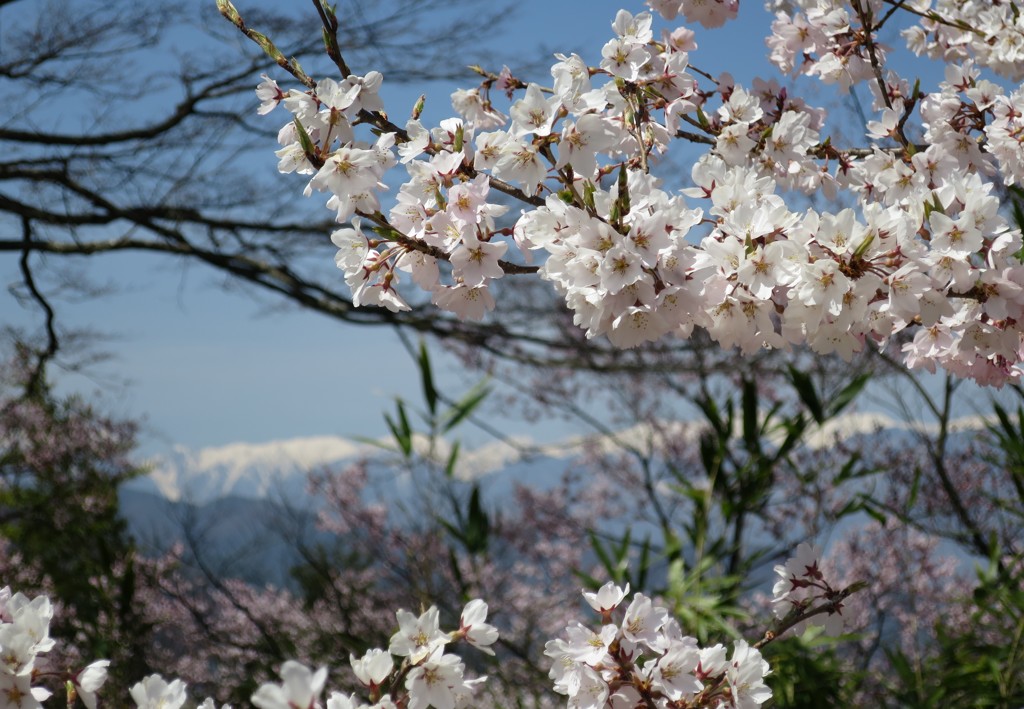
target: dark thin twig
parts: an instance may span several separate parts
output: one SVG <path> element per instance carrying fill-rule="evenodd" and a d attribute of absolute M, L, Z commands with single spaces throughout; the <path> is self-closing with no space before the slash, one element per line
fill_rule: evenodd
<path fill-rule="evenodd" d="M 893 10 L 900 9 L 928 20 L 963 31 L 970 32 L 984 38 L 983 32 L 960 20 L 953 21 L 945 18 L 933 10 L 928 10 L 923 12 L 906 5 L 904 0 L 883 0 L 884 3 L 893 7 Z"/>
<path fill-rule="evenodd" d="M 21 217 L 23 246 L 19 263 L 24 282 L 34 300 L 38 303 L 45 313 L 45 326 L 47 337 L 47 344 L 44 350 L 37 352 L 37 361 L 30 374 L 25 388 L 26 396 L 32 398 L 42 393 L 46 365 L 56 354 L 59 348 L 59 342 L 55 327 L 55 315 L 54 311 L 44 296 L 37 287 L 29 264 L 29 256 L 32 250 L 32 229 L 30 219 L 26 216 Z"/>
<path fill-rule="evenodd" d="M 856 11 L 864 32 L 863 44 L 867 49 L 871 67 L 883 101 L 890 110 L 893 106 L 890 98 L 887 84 L 883 75 L 883 68 L 877 54 L 875 41 L 873 35 L 877 28 L 872 22 L 873 18 L 870 8 L 866 7 L 863 0 L 859 0 L 854 5 Z M 909 147 L 910 143 L 903 130 L 903 121 L 896 128 L 894 137 L 905 147 Z"/>

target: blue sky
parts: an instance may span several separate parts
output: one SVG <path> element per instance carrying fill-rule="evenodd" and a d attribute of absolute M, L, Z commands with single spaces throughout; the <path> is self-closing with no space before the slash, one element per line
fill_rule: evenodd
<path fill-rule="evenodd" d="M 57 314 L 65 328 L 92 328 L 112 337 L 100 348 L 115 355 L 111 361 L 91 368 L 88 376 L 65 376 L 62 388 L 100 396 L 105 409 L 147 422 L 141 448 L 153 453 L 173 443 L 196 447 L 239 441 L 256 442 L 300 436 L 329 434 L 375 436 L 384 433 L 381 413 L 399 393 L 415 401 L 419 391 L 416 370 L 390 330 L 345 326 L 308 312 L 275 309 L 268 298 L 257 304 L 247 293 L 221 289 L 222 278 L 199 264 L 183 267 L 164 258 L 138 255 L 107 255 L 84 264 L 93 278 L 117 285 L 116 293 L 83 303 L 61 305 Z M 596 63 L 618 6 L 631 4 L 608 0 L 523 0 L 503 32 L 494 37 L 495 50 L 535 57 L 539 46 L 566 52 L 582 50 L 589 63 Z M 769 69 L 763 40 L 770 22 L 760 3 L 748 0 L 743 6 L 740 20 L 714 32 L 697 29 L 698 51 L 691 56 L 695 65 L 716 71 L 729 70 L 741 83 Z M 450 115 L 448 96 L 455 86 L 435 83 L 424 86 L 390 88 L 386 100 L 402 115 L 420 93 L 428 92 L 427 122 Z M 36 312 L 23 310 L 5 290 L 0 296 L 3 321 L 26 325 L 40 322 Z M 475 378 L 439 357 L 440 382 L 455 390 L 467 388 Z M 566 426 L 535 428 L 509 420 L 508 429 L 546 439 L 568 433 Z M 8 284 L 18 279 L 15 258 L 0 259 L 0 274 Z M 290 190 L 301 200 L 302 181 L 282 175 L 281 190 Z M 285 115 L 271 114 L 268 125 L 276 129 Z M 267 165 L 273 165 L 273 143 L 266 144 Z M 309 27 L 315 32 L 316 20 L 309 7 Z M 360 74 L 374 67 L 352 68 Z"/>

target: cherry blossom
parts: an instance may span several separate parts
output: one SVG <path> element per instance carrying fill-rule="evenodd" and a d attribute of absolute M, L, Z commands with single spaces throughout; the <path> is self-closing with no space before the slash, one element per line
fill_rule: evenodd
<path fill-rule="evenodd" d="M 295 661 L 287 661 L 281 667 L 279 673 L 283 681 L 280 685 L 268 683 L 261 686 L 252 697 L 253 704 L 260 709 L 312 709 L 317 706 L 327 677 L 327 668 L 321 668 L 315 672 Z"/>
<path fill-rule="evenodd" d="M 150 675 L 132 687 L 129 693 L 139 709 L 178 709 L 183 706 L 187 699 L 185 684 L 176 678 L 169 683 L 159 675 Z"/>
<path fill-rule="evenodd" d="M 413 668 L 406 679 L 406 687 L 410 693 L 409 709 L 423 709 L 430 706 L 440 709 L 455 709 L 458 691 L 462 688 L 464 667 L 458 657 L 448 654 L 443 654 L 439 646 L 422 663 Z"/>
<path fill-rule="evenodd" d="M 348 136 L 355 110 L 378 111 L 380 74 L 317 82 L 315 90 L 283 92 L 268 80 L 258 87 L 262 112 L 282 103 L 304 127 L 282 129 L 281 170 L 315 173 L 306 189 L 332 192 L 328 203 L 340 219 L 372 216 L 382 231 L 377 253 L 342 260 L 356 303 L 406 309 L 394 270 L 407 270 L 436 306 L 479 320 L 494 306 L 488 284 L 509 271 L 508 257 L 529 261 L 526 248 L 545 252 L 538 274 L 559 289 L 589 338 L 605 335 L 622 348 L 703 328 L 723 346 L 784 348 L 804 344 L 821 353 L 838 352 L 845 357 L 884 344 L 900 330 L 928 326 L 946 334 L 924 349 L 908 350 L 908 365 L 951 370 L 993 383 L 1019 377 L 1022 265 L 1015 257 L 1022 239 L 1000 214 L 993 179 L 1010 186 L 1020 180 L 1021 95 L 980 76 L 980 66 L 1003 74 L 1015 64 L 1021 33 L 1004 9 L 984 14 L 976 6 L 939 3 L 936 16 L 911 7 L 919 27 L 906 32 L 913 50 L 957 60 L 935 91 L 920 91 L 885 67 L 886 49 L 876 39 L 872 3 L 859 1 L 848 7 L 818 0 L 768 3 L 776 15 L 769 49 L 781 70 L 814 76 L 845 89 L 864 82 L 872 93 L 878 118 L 867 122 L 868 149 L 843 150 L 824 135 L 826 112 L 787 94 L 775 81 L 758 80 L 748 89 L 724 75 L 709 86 L 687 72 L 693 32 L 685 28 L 666 29 L 667 43 L 656 42 L 652 14 L 619 11 L 596 68 L 577 55 L 557 55 L 550 95 L 539 84 L 515 82 L 507 72 L 452 97 L 462 116 L 429 129 L 412 119 L 402 136 L 388 129 L 371 149 Z M 675 190 L 650 174 L 651 166 L 676 138 L 694 135 L 712 148 L 693 164 L 693 187 Z M 736 14 L 738 2 L 648 2 L 663 17 L 717 26 Z M 497 235 L 494 220 L 505 209 L 489 202 L 494 184 L 510 185 L 527 204 L 511 233 L 519 254 Z M 846 190 L 858 204 L 835 212 L 790 208 L 784 193 L 822 191 L 832 198 Z M 396 165 L 395 145 L 412 180 L 402 185 L 389 224 L 378 209 L 383 173 Z M 525 94 L 509 104 L 510 121 L 490 102 L 490 87 Z M 926 145 L 910 145 L 906 132 L 915 112 Z M 980 33 L 955 37 L 947 30 L 957 22 L 973 24 Z M 437 258 L 452 262 L 452 281 L 435 269 Z M 699 248 L 689 232 L 700 223 Z"/>
<path fill-rule="evenodd" d="M 468 643 L 479 650 L 493 656 L 494 652 L 490 647 L 498 638 L 498 632 L 495 627 L 485 622 L 487 617 L 488 607 L 486 603 L 480 599 L 474 599 L 465 606 L 460 619 L 460 628 L 456 636 L 464 637 Z"/>
<path fill-rule="evenodd" d="M 629 584 L 627 583 L 624 587 L 620 587 L 610 580 L 599 588 L 597 592 L 590 592 L 584 591 L 583 597 L 592 608 L 603 615 L 612 611 L 618 606 L 629 592 Z"/>
<path fill-rule="evenodd" d="M 838 635 L 843 631 L 844 621 L 839 591 L 828 583 L 821 569 L 821 547 L 802 542 L 797 548 L 795 555 L 783 565 L 775 566 L 775 572 L 779 577 L 773 588 L 773 608 L 777 617 L 784 619 L 800 614 L 822 603 L 823 612 L 802 620 L 795 626 L 798 633 L 803 632 L 813 625 L 822 625 L 828 635 Z"/>
<path fill-rule="evenodd" d="M 360 658 L 350 657 L 351 666 L 358 680 L 372 690 L 383 683 L 385 679 L 389 676 L 394 668 L 394 664 L 391 654 L 380 649 L 375 648 L 368 651 Z"/>
<path fill-rule="evenodd" d="M 750 708 L 759 706 L 771 697 L 771 691 L 762 681 L 769 670 L 759 651 L 741 640 L 737 641 L 731 661 L 726 659 L 726 649 L 722 645 L 701 649 L 694 638 L 685 636 L 668 611 L 641 594 L 636 594 L 618 623 L 605 623 L 598 632 L 579 623 L 566 627 L 567 640 L 555 639 L 546 644 L 545 654 L 553 660 L 550 674 L 556 691 L 567 696 L 567 707 L 592 707 L 599 709 L 641 705 L 662 708 L 673 706 L 732 706 Z M 618 607 L 627 591 L 613 584 L 605 584 L 598 594 L 586 594 L 587 601 L 607 619 L 615 608 L 605 608 L 606 601 Z"/>
<path fill-rule="evenodd" d="M 442 632 L 439 627 L 439 613 L 436 607 L 432 607 L 418 617 L 413 614 L 403 610 L 396 611 L 396 616 L 400 626 L 399 630 L 391 639 L 389 650 L 391 654 L 398 656 L 408 656 L 413 663 L 417 663 L 432 653 L 438 648 L 449 642 L 449 636 Z"/>
<path fill-rule="evenodd" d="M 79 697 L 88 709 L 96 709 L 97 703 L 97 693 L 107 679 L 107 669 L 110 664 L 108 660 L 100 660 L 91 663 L 76 674 L 72 681 Z"/>

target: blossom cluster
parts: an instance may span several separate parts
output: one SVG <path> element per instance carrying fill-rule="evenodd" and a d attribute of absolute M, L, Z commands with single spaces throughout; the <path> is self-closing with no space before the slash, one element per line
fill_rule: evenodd
<path fill-rule="evenodd" d="M 702 707 L 752 709 L 766 702 L 773 694 L 764 681 L 770 669 L 757 647 L 737 639 L 731 657 L 723 644 L 702 648 L 694 637 L 686 636 L 668 610 L 640 592 L 635 594 L 627 607 L 623 605 L 630 589 L 609 582 L 596 591 L 582 594 L 589 605 L 601 616 L 601 626 L 595 630 L 580 623 L 566 627 L 565 637 L 547 642 L 545 654 L 554 661 L 550 673 L 556 691 L 569 697 L 568 706 L 572 709 L 622 709 L 640 706 L 679 709 Z M 794 557 L 775 569 L 780 578 L 773 588 L 772 604 L 779 624 L 766 638 L 774 638 L 792 628 L 801 633 L 810 625 L 823 625 L 828 633 L 836 636 L 843 631 L 842 601 L 851 591 L 832 588 L 820 569 L 821 548 L 804 543 L 798 546 Z"/>
<path fill-rule="evenodd" d="M 8 586 L 0 590 L 0 647 L 3 651 L 0 657 L 0 697 L 4 697 L 15 706 L 42 706 L 38 703 L 49 697 L 51 693 L 44 688 L 31 686 L 32 676 L 38 654 L 46 652 L 53 647 L 54 642 L 49 636 L 49 624 L 52 617 L 52 605 L 44 595 L 31 600 L 19 593 L 12 594 Z"/>
<path fill-rule="evenodd" d="M 1003 76 L 1015 81 L 1024 80 L 1024 19 L 1013 2 L 991 2 L 987 0 L 916 0 L 908 3 L 909 8 L 921 14 L 921 23 L 904 31 L 909 47 L 917 53 L 945 61 L 955 62 L 973 58 Z"/>
<path fill-rule="evenodd" d="M 12 593 L 8 586 L 0 590 L 0 705 L 14 709 L 39 709 L 52 692 L 45 688 L 31 685 L 40 677 L 47 674 L 62 679 L 89 709 L 96 709 L 96 692 L 106 680 L 108 662 L 104 660 L 94 662 L 77 672 L 66 675 L 45 671 L 37 665 L 38 656 L 51 650 L 56 643 L 48 634 L 54 608 L 46 595 L 31 599 L 20 593 Z"/>
<path fill-rule="evenodd" d="M 774 570 L 779 577 L 773 588 L 772 604 L 774 613 L 780 621 L 799 618 L 794 628 L 797 633 L 801 633 L 814 624 L 823 627 L 827 635 L 836 636 L 843 632 L 845 621 L 841 599 L 843 595 L 841 591 L 832 587 L 820 568 L 821 550 L 817 545 L 802 543 L 796 548 L 796 554 L 783 565 L 776 566 Z"/>
<path fill-rule="evenodd" d="M 772 60 L 784 70 L 820 77 L 829 82 L 845 83 L 870 76 L 872 59 L 855 37 L 857 17 L 868 18 L 874 30 L 884 24 L 888 9 L 882 0 L 768 0 L 766 7 L 777 14 L 772 35 L 768 40 Z M 908 0 L 901 4 L 901 9 L 916 16 L 917 22 L 901 31 L 908 47 L 917 54 L 950 63 L 975 60 L 1015 82 L 1024 78 L 1024 21 L 1012 2 L 992 2 L 988 0 Z"/>
<path fill-rule="evenodd" d="M 570 709 L 622 709 L 639 705 L 677 709 L 703 707 L 753 709 L 772 697 L 764 680 L 770 669 L 757 647 L 737 639 L 730 657 L 724 645 L 701 648 L 695 638 L 686 636 L 671 613 L 640 592 L 624 607 L 630 589 L 609 582 L 595 592 L 584 592 L 584 598 L 600 616 L 602 625 L 595 630 L 578 623 L 565 628 L 565 637 L 547 641 L 544 654 L 553 661 L 550 674 L 556 692 L 567 696 Z M 252 696 L 252 704 L 259 709 L 458 709 L 480 705 L 479 689 L 487 677 L 467 678 L 462 660 L 445 649 L 459 640 L 491 656 L 499 631 L 487 621 L 488 605 L 478 598 L 465 604 L 456 631 L 441 631 L 439 610 L 434 606 L 419 615 L 403 610 L 396 611 L 399 630 L 391 637 L 388 649 L 372 648 L 360 657 L 350 655 L 351 670 L 366 697 L 334 691 L 321 703 L 328 676 L 327 667 L 315 671 L 296 661 L 284 661 L 279 670 L 281 683 L 263 683 Z M 31 683 L 48 678 L 67 683 L 70 707 L 77 695 L 88 709 L 96 709 L 98 691 L 107 678 L 108 660 L 94 662 L 76 673 L 49 672 L 36 666 L 36 656 L 51 649 L 55 643 L 48 635 L 53 608 L 46 595 L 31 600 L 6 588 L 0 590 L 0 705 L 26 709 L 40 708 L 52 692 Z M 782 579 L 775 585 L 773 602 L 781 622 L 776 632 L 766 634 L 764 643 L 823 614 L 817 600 L 828 601 L 826 628 L 835 635 L 842 630 L 841 601 L 849 592 L 833 590 L 819 569 L 820 549 L 802 543 L 793 559 L 776 568 Z M 186 683 L 153 674 L 131 687 L 130 694 L 138 709 L 181 709 L 188 700 Z M 213 699 L 206 698 L 199 709 L 218 709 Z"/>
<path fill-rule="evenodd" d="M 799 345 L 849 358 L 912 327 L 913 341 L 904 346 L 907 364 L 996 384 L 1020 377 L 1024 296 L 1021 234 L 1000 213 L 999 191 L 1024 179 L 1024 88 L 1009 92 L 981 75 L 984 68 L 1014 77 L 1024 36 L 1010 4 L 908 2 L 887 10 L 881 0 L 777 0 L 768 4 L 777 13 L 769 43 L 772 60 L 785 72 L 806 74 L 847 89 L 861 82 L 872 92 L 876 118 L 865 125 L 866 146 L 838 147 L 826 133 L 828 113 L 793 96 L 773 80 L 755 80 L 749 88 L 690 67 L 696 34 L 686 25 L 655 33 L 653 14 L 618 11 L 596 67 L 577 55 L 557 55 L 549 87 L 483 71 L 483 84 L 451 95 L 458 116 L 427 128 L 415 115 L 401 128 L 382 112 L 380 73 L 321 80 L 306 90 L 283 90 L 269 77 L 258 87 L 262 114 L 282 104 L 293 118 L 279 133 L 281 170 L 311 175 L 305 192 L 325 191 L 339 221 L 350 221 L 332 237 L 355 304 L 408 309 L 403 273 L 439 307 L 465 318 L 480 319 L 495 305 L 490 285 L 507 274 L 535 271 L 554 285 L 589 338 L 603 335 L 624 348 L 668 336 L 687 337 L 698 326 L 723 345 L 750 351 Z M 885 68 L 886 52 L 876 35 L 898 10 L 920 21 L 906 34 L 915 50 L 957 60 L 935 91 L 927 92 Z M 661 17 L 716 26 L 736 15 L 737 3 L 649 0 Z M 692 186 L 670 189 L 655 173 L 658 164 L 678 141 L 706 149 L 692 167 Z M 385 215 L 380 206 L 385 172 L 400 165 L 408 175 Z M 833 211 L 793 207 L 800 195 L 823 195 L 841 208 Z M 379 136 L 372 145 L 355 139 L 358 122 L 375 125 Z M 524 205 L 513 226 L 503 225 L 509 196 Z M 505 114 L 492 103 L 492 90 L 503 90 L 512 100 Z M 543 264 L 529 268 L 532 250 L 543 252 Z"/>
<path fill-rule="evenodd" d="M 579 623 L 566 627 L 566 638 L 549 641 L 544 653 L 554 661 L 550 674 L 556 691 L 569 697 L 568 706 L 572 709 L 616 709 L 639 706 L 681 709 L 685 707 L 735 707 L 743 709 L 759 706 L 771 697 L 771 691 L 763 681 L 770 668 L 759 651 L 742 640 L 736 641 L 731 658 L 722 644 L 700 649 L 695 638 L 684 635 L 678 623 L 665 608 L 656 605 L 645 595 L 637 593 L 625 609 L 620 608 L 630 589 L 609 582 L 594 593 L 584 593 L 585 600 L 601 615 L 603 625 L 597 631 Z"/>
<path fill-rule="evenodd" d="M 394 709 L 401 707 L 407 709 L 452 709 L 473 706 L 474 691 L 486 678 L 467 679 L 464 675 L 464 666 L 459 657 L 443 650 L 448 643 L 461 640 L 486 653 L 494 654 L 490 647 L 498 638 L 498 631 L 486 621 L 488 609 L 486 603 L 478 599 L 469 602 L 461 613 L 459 630 L 444 632 L 440 630 L 438 609 L 434 606 L 418 616 L 403 610 L 396 612 L 399 628 L 392 638 L 388 650 L 371 649 L 361 657 L 350 656 L 351 669 L 369 697 L 369 704 L 354 693 L 347 695 L 334 691 L 321 703 L 328 675 L 326 666 L 314 671 L 301 663 L 291 660 L 284 662 L 278 671 L 282 682 L 262 684 L 252 696 L 252 704 L 259 709 Z M 131 694 L 139 709 L 180 709 L 187 700 L 186 687 L 179 679 L 168 683 L 157 674 L 132 687 Z M 212 699 L 206 699 L 199 709 L 217 709 Z"/>
<path fill-rule="evenodd" d="M 252 695 L 252 704 L 259 709 L 388 709 L 410 709 L 451 709 L 473 706 L 473 694 L 486 677 L 471 679 L 464 677 L 464 665 L 456 655 L 444 652 L 447 644 L 461 640 L 487 654 L 495 654 L 490 647 L 498 640 L 498 630 L 486 622 L 488 605 L 479 599 L 468 602 L 461 615 L 459 629 L 447 633 L 440 630 L 438 609 L 434 606 L 418 616 L 403 610 L 396 612 L 399 628 L 391 639 L 389 650 L 371 649 L 360 658 L 350 657 L 353 674 L 364 687 L 372 703 L 363 702 L 354 694 L 331 693 L 324 706 L 320 701 L 329 671 L 325 667 L 314 672 L 299 662 L 287 661 L 280 667 L 281 684 L 265 683 Z M 49 599 L 43 595 L 31 600 L 6 588 L 0 590 L 0 706 L 16 709 L 39 709 L 52 692 L 42 687 L 31 687 L 32 680 L 42 677 L 58 677 L 69 684 L 69 706 L 77 695 L 89 709 L 97 709 L 97 692 L 106 680 L 109 662 L 102 659 L 71 675 L 40 671 L 35 664 L 36 655 L 55 646 L 49 635 L 49 625 L 53 612 Z M 187 685 L 177 678 L 169 682 L 156 673 L 131 686 L 130 695 L 138 709 L 180 709 L 188 702 Z M 198 709 L 217 709 L 213 699 L 206 698 Z"/>

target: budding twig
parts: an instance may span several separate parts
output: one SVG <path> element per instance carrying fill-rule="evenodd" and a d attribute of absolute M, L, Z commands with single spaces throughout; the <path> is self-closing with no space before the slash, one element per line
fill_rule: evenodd
<path fill-rule="evenodd" d="M 293 76 L 309 89 L 315 89 L 315 81 L 305 73 L 295 58 L 288 59 L 267 36 L 248 27 L 230 0 L 216 0 L 219 12 L 234 25 L 247 37 L 253 41 L 280 66 Z"/>

